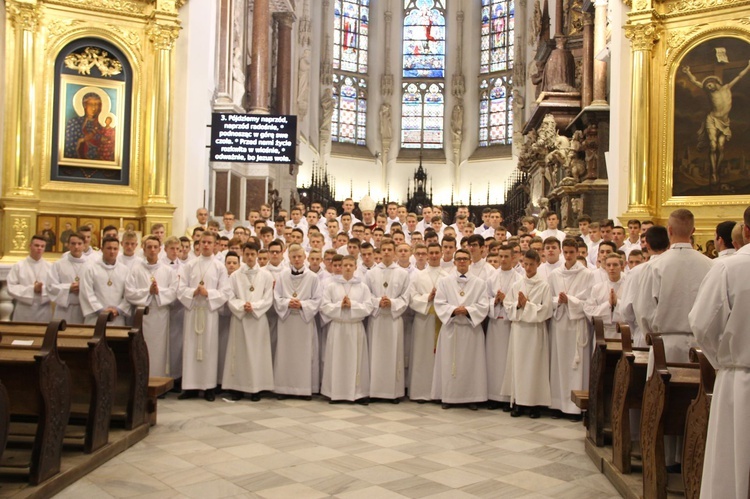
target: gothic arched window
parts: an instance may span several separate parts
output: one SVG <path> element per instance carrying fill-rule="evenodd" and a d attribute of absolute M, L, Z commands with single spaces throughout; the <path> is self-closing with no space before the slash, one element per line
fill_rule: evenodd
<path fill-rule="evenodd" d="M 444 105 L 445 51 L 446 43 L 445 0 L 404 0 L 402 98 L 401 148 L 427 148 L 438 149 L 443 147 Z"/>
<path fill-rule="evenodd" d="M 331 121 L 331 141 L 361 145 L 366 145 L 366 135 L 365 131 L 367 104 L 368 43 L 369 37 L 369 0 L 334 0 L 333 61 L 333 90 L 334 108 Z"/>
<path fill-rule="evenodd" d="M 479 114 L 479 146 L 511 145 L 513 129 L 512 102 L 512 75 L 514 55 L 514 0 L 482 0 L 481 21 L 480 85 Z"/>

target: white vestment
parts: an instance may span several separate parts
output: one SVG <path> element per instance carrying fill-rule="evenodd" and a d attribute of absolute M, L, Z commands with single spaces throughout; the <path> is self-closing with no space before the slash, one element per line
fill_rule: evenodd
<path fill-rule="evenodd" d="M 594 285 L 589 296 L 584 305 L 584 311 L 586 315 L 592 322 L 596 317 L 603 321 L 605 338 L 620 338 L 616 330 L 616 324 L 624 320 L 621 316 L 618 306 L 612 307 L 610 304 L 610 292 L 614 289 L 617 299 L 617 303 L 620 303 L 625 287 L 624 283 L 630 279 L 630 275 L 626 278 L 621 277 L 618 281 L 614 282 L 607 280 L 607 282 Z"/>
<path fill-rule="evenodd" d="M 493 401 L 500 402 L 509 402 L 509 396 L 502 393 L 502 387 L 508 356 L 508 349 L 510 337 L 511 323 L 502 300 L 495 304 L 495 300 L 498 290 L 507 295 L 510 291 L 513 284 L 522 278 L 514 269 L 506 271 L 498 270 L 487 283 L 488 293 L 490 304 L 490 310 L 488 327 L 486 335 L 486 356 L 488 383 L 488 398 Z"/>
<path fill-rule="evenodd" d="M 488 263 L 483 259 L 469 265 L 469 273 L 474 276 L 486 283 L 489 278 L 495 273 L 496 269 L 492 265 Z"/>
<path fill-rule="evenodd" d="M 567 414 L 580 414 L 581 410 L 571 400 L 571 390 L 588 390 L 589 367 L 591 355 L 591 328 L 584 312 L 584 305 L 591 291 L 591 272 L 578 262 L 569 270 L 564 265 L 551 273 L 549 279 L 550 290 L 553 300 L 553 314 L 550 324 L 550 370 L 551 408 L 560 410 Z M 568 304 L 559 303 L 559 296 L 561 292 L 567 294 Z"/>
<path fill-rule="evenodd" d="M 130 271 L 125 265 L 116 262 L 112 265 L 108 265 L 101 258 L 86 265 L 80 284 L 80 302 L 85 324 L 95 324 L 99 313 L 104 309 L 112 307 L 117 308 L 119 314 L 110 324 L 116 326 L 125 325 L 125 317 L 130 315 L 131 308 L 124 295 L 125 283 Z"/>
<path fill-rule="evenodd" d="M 180 278 L 183 282 L 179 299 L 185 307 L 183 335 L 183 374 L 182 389 L 187 390 L 214 389 L 217 384 L 218 346 L 218 311 L 232 295 L 226 268 L 212 256 L 200 256 L 183 265 L 180 270 Z M 194 294 L 201 281 L 208 294 L 207 297 Z"/>
<path fill-rule="evenodd" d="M 453 271 L 438 281 L 434 305 L 438 317 L 442 323 L 435 356 L 432 387 L 432 398 L 449 404 L 472 403 L 487 401 L 487 378 L 485 344 L 482 322 L 488 314 L 490 309 L 486 282 L 475 277 L 468 272 L 463 278 Z M 453 315 L 454 310 L 460 306 L 466 307 L 468 315 Z"/>
<path fill-rule="evenodd" d="M 271 307 L 267 313 L 267 317 L 269 325 L 273 358 L 275 359 L 275 354 L 277 342 L 277 328 L 278 316 L 274 307 Z M 264 268 L 266 271 L 270 272 L 275 282 L 277 281 L 281 273 L 288 270 L 288 265 L 286 261 L 282 260 L 278 266 L 274 265 L 269 262 Z"/>
<path fill-rule="evenodd" d="M 643 263 L 630 270 L 619 292 L 618 301 L 615 312 L 620 314 L 621 319 L 629 325 L 633 342 L 633 346 L 640 347 L 646 347 L 645 336 L 641 330 L 635 315 L 634 306 L 634 301 L 642 290 L 641 285 L 641 277 L 646 268 L 654 263 L 657 259 L 661 257 L 661 254 L 651 254 L 649 261 Z"/>
<path fill-rule="evenodd" d="M 144 260 L 135 264 L 132 268 L 125 284 L 125 297 L 132 306 L 149 306 L 149 313 L 143 317 L 143 333 L 148 348 L 150 365 L 149 376 L 172 376 L 170 368 L 170 305 L 176 300 L 178 291 L 178 282 L 177 275 L 172 270 L 160 263 L 152 265 Z M 159 294 L 150 294 L 150 288 L 154 280 L 158 285 Z"/>
<path fill-rule="evenodd" d="M 182 374 L 183 342 L 184 316 L 185 309 L 179 299 L 179 297 L 185 284 L 179 271 L 182 265 L 188 263 L 178 259 L 173 261 L 166 259 L 160 259 L 161 263 L 172 271 L 178 283 L 177 299 L 170 306 L 169 350 L 170 366 L 170 376 L 176 379 L 181 378 Z"/>
<path fill-rule="evenodd" d="M 550 406 L 551 400 L 549 373 L 549 341 L 547 329 L 547 321 L 552 315 L 552 297 L 548 283 L 540 278 L 538 274 L 531 278 L 525 277 L 515 282 L 504 301 L 504 306 L 511 320 L 511 336 L 509 344 L 509 357 L 503 382 L 502 393 L 509 396 L 512 403 L 525 406 Z M 528 300 L 524 307 L 518 308 L 518 293 L 522 291 Z"/>
<path fill-rule="evenodd" d="M 267 313 L 273 304 L 273 275 L 257 266 L 253 270 L 246 266 L 232 274 L 229 279 L 232 291 L 232 296 L 227 305 L 232 314 L 229 333 L 229 338 L 222 379 L 222 388 L 250 393 L 274 390 L 274 378 L 270 336 Z M 243 305 L 248 302 L 252 305 L 252 311 L 246 312 Z"/>
<path fill-rule="evenodd" d="M 411 283 L 410 290 L 410 308 L 415 312 L 412 327 L 412 337 L 411 354 L 409 364 L 409 399 L 414 400 L 431 400 L 431 393 L 437 335 L 440 325 L 432 302 L 427 300 L 433 289 L 437 287 L 437 281 L 448 273 L 439 266 L 435 267 L 429 266 L 423 271 L 416 273 Z"/>
<path fill-rule="evenodd" d="M 53 265 L 42 258 L 35 260 L 29 256 L 13 265 L 7 277 L 8 292 L 14 300 L 15 307 L 13 311 L 12 320 L 18 322 L 49 322 L 51 318 L 50 296 L 48 294 L 48 274 Z M 34 293 L 35 282 L 42 283 L 41 294 Z"/>
<path fill-rule="evenodd" d="M 689 322 L 698 344 L 710 362 L 718 371 L 714 386 L 709 420 L 700 497 L 704 499 L 743 497 L 748 493 L 748 478 L 750 467 L 750 389 L 750 331 L 747 326 L 750 315 L 750 246 L 743 246 L 732 258 L 718 259 L 703 281 L 694 306 L 689 314 Z"/>
<path fill-rule="evenodd" d="M 278 331 L 274 365 L 274 389 L 276 393 L 303 396 L 309 396 L 319 391 L 319 374 L 318 334 L 315 317 L 320 307 L 321 296 L 317 274 L 305 270 L 301 275 L 294 275 L 288 270 L 278 276 L 274 290 L 274 305 L 278 318 Z M 301 302 L 301 309 L 289 309 L 289 301 L 295 298 Z"/>
<path fill-rule="evenodd" d="M 394 262 L 388 267 L 382 262 L 367 273 L 365 281 L 372 295 L 373 310 L 367 326 L 368 342 L 370 357 L 370 396 L 374 398 L 395 399 L 402 397 L 405 392 L 404 351 L 404 332 L 403 315 L 407 309 L 409 302 L 409 288 L 410 282 L 408 273 Z M 387 296 L 391 301 L 390 307 L 381 308 L 379 304 L 382 296 Z"/>
<path fill-rule="evenodd" d="M 321 388 L 321 393 L 333 400 L 347 400 L 352 401 L 369 396 L 370 376 L 368 346 L 363 322 L 372 312 L 374 306 L 368 286 L 355 277 L 348 281 L 338 275 L 332 277 L 323 292 L 320 312 L 325 321 L 328 321 L 328 336 Z M 345 296 L 349 297 L 352 308 L 342 308 L 341 304 Z"/>
<path fill-rule="evenodd" d="M 564 261 L 561 257 L 557 262 L 553 263 L 545 262 L 540 264 L 537 274 L 542 280 L 549 282 L 549 277 L 552 272 L 557 269 L 563 266 Z M 525 277 L 525 273 L 521 275 Z"/>
<path fill-rule="evenodd" d="M 78 282 L 82 279 L 86 261 L 85 257 L 73 258 L 69 253 L 65 253 L 62 258 L 53 264 L 48 274 L 48 282 L 47 291 L 51 300 L 55 305 L 53 320 L 63 319 L 70 324 L 83 324 L 84 318 L 80 304 L 79 293 L 70 293 L 70 288 L 73 282 Z"/>
<path fill-rule="evenodd" d="M 567 237 L 566 233 L 558 229 L 546 229 L 539 234 L 539 238 L 540 236 L 543 242 L 545 240 L 549 237 L 554 237 L 558 239 L 561 243 Z"/>
<path fill-rule="evenodd" d="M 142 261 L 145 261 L 145 259 L 135 254 L 131 256 L 127 256 L 123 253 L 119 253 L 117 257 L 117 263 L 124 265 L 130 269 L 132 269 L 134 265 Z"/>

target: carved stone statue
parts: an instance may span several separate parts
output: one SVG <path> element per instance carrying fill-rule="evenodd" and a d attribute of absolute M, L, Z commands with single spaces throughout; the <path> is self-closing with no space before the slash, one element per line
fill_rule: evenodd
<path fill-rule="evenodd" d="M 453 108 L 451 119 L 451 130 L 454 144 L 461 144 L 463 132 L 462 128 L 463 126 L 463 104 L 456 104 Z"/>
<path fill-rule="evenodd" d="M 331 121 L 334 104 L 332 96 L 332 88 L 326 88 L 320 101 L 321 116 L 320 117 L 320 129 L 321 135 L 326 135 L 330 138 L 331 126 Z"/>
<path fill-rule="evenodd" d="M 269 203 L 272 206 L 274 215 L 278 213 L 282 208 L 282 200 L 280 195 L 277 189 L 270 189 L 268 193 L 268 197 Z"/>
<path fill-rule="evenodd" d="M 545 197 L 541 197 L 538 202 L 540 207 L 539 216 L 537 224 L 537 231 L 541 232 L 546 230 L 546 219 L 549 212 L 549 200 Z"/>
<path fill-rule="evenodd" d="M 585 151 L 586 177 L 587 179 L 594 180 L 598 178 L 598 149 L 599 145 L 597 124 L 593 124 L 586 128 L 585 133 L 584 147 Z"/>
<path fill-rule="evenodd" d="M 586 172 L 586 168 L 585 163 L 582 157 L 584 136 L 582 130 L 578 130 L 574 133 L 570 142 L 569 157 L 568 166 L 569 164 L 570 175 L 576 184 L 583 179 Z"/>
<path fill-rule="evenodd" d="M 309 89 L 310 75 L 310 65 L 311 51 L 309 48 L 305 48 L 299 59 L 298 66 L 297 108 L 297 113 L 300 120 L 304 119 L 307 114 L 309 107 L 309 103 L 310 93 Z"/>
<path fill-rule="evenodd" d="M 385 147 L 390 145 L 392 138 L 392 124 L 391 107 L 389 103 L 385 103 L 381 105 L 379 114 L 380 120 L 380 129 L 381 139 Z"/>
<path fill-rule="evenodd" d="M 575 61 L 572 53 L 567 47 L 567 39 L 564 35 L 555 37 L 556 47 L 551 53 L 544 67 L 543 90 L 547 92 L 573 92 L 576 90 L 575 86 Z"/>

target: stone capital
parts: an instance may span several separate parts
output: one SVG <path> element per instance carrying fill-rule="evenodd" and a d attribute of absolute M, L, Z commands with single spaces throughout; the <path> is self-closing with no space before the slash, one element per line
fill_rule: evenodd
<path fill-rule="evenodd" d="M 151 22 L 147 29 L 147 32 L 149 39 L 154 45 L 157 50 L 170 50 L 172 49 L 181 29 L 179 25 L 171 24 L 162 24 L 155 22 Z"/>
<path fill-rule="evenodd" d="M 41 15 L 40 9 L 38 4 L 29 2 L 9 1 L 6 5 L 9 19 L 14 28 L 32 32 L 36 31 Z"/>
<path fill-rule="evenodd" d="M 660 37 L 658 26 L 653 23 L 633 24 L 628 23 L 625 27 L 625 37 L 631 41 L 632 50 L 637 51 L 650 51 L 653 47 Z"/>
<path fill-rule="evenodd" d="M 273 14 L 273 18 L 281 25 L 288 28 L 292 28 L 293 24 L 296 19 L 295 15 L 291 12 L 277 12 Z"/>

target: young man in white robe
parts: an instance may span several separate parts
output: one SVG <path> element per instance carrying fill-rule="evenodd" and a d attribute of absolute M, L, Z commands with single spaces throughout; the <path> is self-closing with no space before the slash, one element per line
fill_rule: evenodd
<path fill-rule="evenodd" d="M 7 277 L 8 292 L 14 300 L 14 307 L 12 320 L 18 322 L 49 322 L 51 318 L 50 298 L 48 294 L 48 274 L 51 269 L 52 265 L 43 258 L 46 246 L 46 240 L 40 236 L 33 235 L 29 247 L 29 257 L 13 265 Z"/>
<path fill-rule="evenodd" d="M 355 275 L 356 259 L 351 256 L 343 256 L 341 262 L 343 273 L 332 277 L 323 291 L 320 313 L 328 323 L 328 335 L 321 387 L 321 394 L 329 398 L 331 403 L 339 401 L 351 401 L 368 404 L 370 375 L 368 347 L 363 320 L 371 314 L 375 306 L 368 286 Z"/>
<path fill-rule="evenodd" d="M 546 321 L 552 316 L 552 296 L 549 285 L 537 273 L 541 259 L 536 251 L 530 250 L 525 253 L 523 262 L 526 276 L 515 282 L 507 294 L 503 303 L 511 321 L 511 336 L 509 344 L 509 357 L 503 382 L 502 393 L 508 395 L 513 405 L 511 417 L 518 417 L 524 414 L 526 406 L 530 408 L 529 416 L 534 419 L 540 417 L 540 406 L 549 406 L 551 402 L 551 392 L 549 376 L 549 340 Z"/>
<path fill-rule="evenodd" d="M 232 295 L 227 305 L 232 314 L 222 384 L 223 389 L 230 391 L 232 400 L 240 400 L 244 393 L 250 393 L 250 401 L 260 401 L 260 392 L 274 390 L 274 378 L 269 325 L 266 312 L 273 306 L 273 276 L 267 271 L 257 265 L 258 244 L 246 243 L 243 247 L 243 261 L 245 265 L 229 277 Z"/>
<path fill-rule="evenodd" d="M 495 409 L 502 407 L 504 411 L 509 412 L 510 408 L 510 397 L 502 392 L 503 381 L 507 364 L 511 325 L 508 313 L 505 309 L 504 304 L 505 297 L 510 291 L 514 283 L 523 278 L 514 270 L 513 249 L 509 244 L 500 247 L 497 256 L 499 258 L 500 266 L 487 282 L 488 293 L 491 305 L 485 345 L 488 381 L 488 409 Z"/>
<path fill-rule="evenodd" d="M 263 267 L 266 271 L 270 272 L 276 282 L 283 271 L 288 271 L 288 264 L 284 259 L 285 247 L 283 242 L 278 238 L 268 244 L 268 251 L 269 259 L 267 264 Z M 278 316 L 274 307 L 271 307 L 267 313 L 268 322 L 271 334 L 271 342 L 272 350 L 275 360 L 275 354 L 277 342 L 277 328 Z"/>
<path fill-rule="evenodd" d="M 80 281 L 83 277 L 86 260 L 82 255 L 84 243 L 84 237 L 78 233 L 69 235 L 68 244 L 68 251 L 56 262 L 52 266 L 48 274 L 48 293 L 51 302 L 55 304 L 53 319 L 63 319 L 70 324 L 83 324 L 84 318 L 80 305 Z"/>
<path fill-rule="evenodd" d="M 484 238 L 481 235 L 475 234 L 468 237 L 467 240 L 468 250 L 471 256 L 471 263 L 469 267 L 469 273 L 486 283 L 495 270 L 490 264 L 485 261 L 483 251 L 485 244 Z"/>
<path fill-rule="evenodd" d="M 718 369 L 714 386 L 708 428 L 700 496 L 703 499 L 714 499 L 745 496 L 749 489 L 748 477 L 750 468 L 750 416 L 750 334 L 747 325 L 750 312 L 747 305 L 750 294 L 750 246 L 744 245 L 731 257 L 717 260 L 702 282 L 697 298 L 688 318 L 697 343 L 712 365 Z M 750 207 L 744 213 L 743 239 L 750 241 Z"/>
<path fill-rule="evenodd" d="M 222 381 L 224 370 L 224 364 L 227 352 L 227 348 L 229 337 L 230 326 L 232 315 L 227 302 L 219 311 L 219 348 L 217 368 L 217 393 L 222 393 L 224 390 Z M 227 250 L 223 257 L 223 263 L 227 271 L 228 278 L 243 265 L 240 256 L 237 252 Z"/>
<path fill-rule="evenodd" d="M 121 241 L 122 252 L 118 254 L 117 261 L 130 269 L 132 269 L 134 265 L 142 259 L 135 253 L 138 248 L 138 238 L 136 233 L 132 231 L 128 231 L 123 233 Z M 161 242 L 159 242 L 160 246 Z"/>
<path fill-rule="evenodd" d="M 561 254 L 561 242 L 556 236 L 551 236 L 543 240 L 544 262 L 540 264 L 539 268 L 537 272 L 540 278 L 549 282 L 550 274 L 555 270 L 563 266 L 564 260 L 560 258 Z"/>
<path fill-rule="evenodd" d="M 443 409 L 447 409 L 456 404 L 467 404 L 471 410 L 477 410 L 477 403 L 487 402 L 487 376 L 484 334 L 482 328 L 482 322 L 489 314 L 490 304 L 486 282 L 471 274 L 470 270 L 471 254 L 465 250 L 458 250 L 454 257 L 456 269 L 438 281 L 434 301 L 435 312 L 442 324 L 439 335 L 436 351 L 431 395 L 433 399 L 441 400 Z"/>
<path fill-rule="evenodd" d="M 170 304 L 169 333 L 169 344 L 170 376 L 175 378 L 173 392 L 181 392 L 181 387 L 183 346 L 184 312 L 184 307 L 178 298 Z M 170 236 L 164 242 L 164 254 L 159 257 L 159 261 L 174 274 L 178 286 L 177 298 L 182 290 L 183 283 L 179 270 L 183 264 L 188 262 L 187 257 L 184 261 L 182 257 L 190 253 L 190 242 L 181 240 L 175 236 Z"/>
<path fill-rule="evenodd" d="M 550 321 L 550 369 L 551 407 L 553 411 L 553 418 L 563 415 L 572 421 L 581 421 L 581 411 L 570 399 L 571 390 L 584 390 L 588 388 L 589 367 L 591 354 L 591 338 L 592 332 L 584 311 L 584 305 L 591 291 L 591 272 L 577 260 L 578 249 L 575 240 L 569 238 L 562 241 L 563 265 L 550 274 L 548 281 L 553 299 L 553 315 Z"/>
<path fill-rule="evenodd" d="M 176 300 L 178 291 L 178 283 L 177 274 L 159 262 L 159 255 L 161 244 L 157 236 L 150 235 L 145 238 L 143 243 L 145 260 L 140 261 L 133 265 L 125 282 L 125 297 L 132 306 L 149 306 L 149 313 L 143 317 L 143 334 L 148 348 L 150 364 L 149 369 L 149 375 L 161 377 L 172 376 L 170 368 L 170 316 L 171 304 Z"/>
<path fill-rule="evenodd" d="M 417 272 L 411 282 L 409 307 L 414 311 L 412 331 L 411 355 L 409 365 L 409 398 L 422 403 L 431 400 L 432 379 L 438 335 L 441 324 L 438 320 L 434 305 L 434 300 L 439 279 L 448 274 L 441 266 L 442 252 L 441 245 L 432 242 L 427 249 L 428 267 L 423 271 Z"/>
<path fill-rule="evenodd" d="M 130 269 L 126 265 L 117 263 L 117 257 L 120 242 L 114 237 L 105 237 L 102 243 L 102 253 L 101 258 L 91 257 L 85 268 L 80 284 L 80 302 L 85 324 L 95 324 L 100 312 L 107 311 L 112 312 L 113 316 L 112 325 L 125 325 L 125 316 L 129 317 L 131 308 L 124 295 L 126 279 L 130 273 Z"/>
<path fill-rule="evenodd" d="M 591 322 L 598 317 L 603 321 L 605 338 L 619 338 L 616 328 L 616 324 L 623 321 L 618 304 L 625 288 L 624 283 L 627 280 L 622 272 L 621 260 L 618 254 L 612 253 L 604 259 L 603 267 L 607 272 L 608 278 L 607 282 L 595 284 L 584 306 L 584 311 Z"/>
<path fill-rule="evenodd" d="M 564 232 L 558 229 L 559 219 L 556 213 L 550 212 L 546 218 L 546 223 L 547 229 L 543 231 L 539 234 L 543 241 L 550 237 L 556 237 L 560 243 L 568 236 Z"/>
<path fill-rule="evenodd" d="M 274 391 L 281 400 L 289 395 L 302 397 L 310 401 L 312 394 L 319 391 L 319 373 L 318 333 L 315 317 L 320 307 L 321 295 L 317 276 L 305 268 L 305 252 L 299 244 L 292 244 L 288 250 L 290 269 L 278 275 L 274 289 L 274 307 L 278 316 L 277 343 L 274 360 Z"/>
<path fill-rule="evenodd" d="M 380 248 L 382 260 L 374 269 L 367 272 L 365 280 L 372 295 L 373 311 L 368 321 L 367 330 L 370 355 L 370 397 L 387 400 L 397 403 L 405 395 L 404 350 L 404 332 L 403 315 L 409 305 L 409 288 L 410 282 L 408 273 L 395 262 L 395 243 L 389 239 L 383 239 Z"/>
<path fill-rule="evenodd" d="M 204 400 L 214 401 L 217 382 L 217 374 L 219 342 L 218 330 L 219 320 L 219 312 L 231 295 L 226 269 L 222 263 L 217 261 L 214 256 L 214 247 L 216 243 L 216 235 L 209 231 L 202 233 L 199 243 L 200 256 L 183 265 L 180 270 L 181 290 L 179 298 L 185 308 L 183 335 L 183 370 L 182 385 L 183 393 L 179 396 L 180 400 L 195 398 L 199 396 L 199 390 L 204 390 Z"/>

